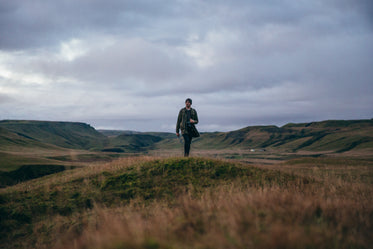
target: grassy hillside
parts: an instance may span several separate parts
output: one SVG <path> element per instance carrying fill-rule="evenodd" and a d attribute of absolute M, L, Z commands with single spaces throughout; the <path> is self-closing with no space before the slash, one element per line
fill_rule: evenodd
<path fill-rule="evenodd" d="M 30 173 L 30 166 L 33 170 L 33 175 L 38 176 L 45 175 L 45 172 L 56 172 L 52 169 L 72 165 L 80 165 L 87 162 L 112 160 L 117 156 L 106 153 L 96 152 L 102 149 L 108 143 L 108 139 L 89 125 L 80 123 L 39 121 L 20 121 L 4 120 L 0 122 L 0 187 L 34 178 L 32 177 L 22 177 Z"/>
<path fill-rule="evenodd" d="M 3 171 L 10 171 L 15 170 L 20 167 L 24 165 L 38 164 L 38 165 L 42 164 L 49 165 L 59 163 L 54 160 L 52 158 L 52 160 L 42 155 L 38 154 L 31 155 L 30 153 L 21 153 L 15 154 L 17 153 L 0 152 L 0 172 Z"/>
<path fill-rule="evenodd" d="M 104 135 L 108 137 L 113 137 L 118 136 L 124 134 L 140 134 L 141 132 L 134 131 L 128 130 L 113 130 L 99 129 L 98 131 Z"/>
<path fill-rule="evenodd" d="M 329 175 L 334 171 L 323 171 L 316 180 L 306 174 L 299 175 L 294 171 L 290 173 L 272 169 L 261 169 L 257 167 L 225 161 L 200 158 L 173 158 L 163 159 L 144 157 L 123 159 L 99 166 L 81 168 L 44 177 L 0 190 L 0 248 L 147 248 L 369 248 L 373 241 L 371 236 L 373 205 L 371 197 L 373 193 L 371 182 L 365 184 L 358 179 L 359 172 L 354 172 L 347 182 L 336 175 Z M 314 161 L 293 162 L 288 166 L 303 163 L 314 165 Z M 335 164 L 348 169 L 353 161 L 349 161 L 347 165 L 342 165 L 339 160 Z M 322 161 L 323 165 L 335 165 L 332 161 Z M 369 164 L 363 167 L 373 166 Z"/>
<path fill-rule="evenodd" d="M 144 132 L 125 130 L 111 130 L 99 129 L 98 131 L 104 135 L 108 137 L 115 137 L 121 135 L 137 135 L 135 134 L 151 135 L 160 137 L 164 139 L 166 138 L 170 138 L 174 136 L 174 133 L 164 132 Z"/>
<path fill-rule="evenodd" d="M 151 149 L 154 144 L 164 139 L 160 136 L 147 134 L 146 133 L 142 133 L 140 134 L 123 134 L 113 137 L 110 138 L 110 148 L 106 148 L 105 151 L 129 152 L 142 152 L 148 149 Z"/>
<path fill-rule="evenodd" d="M 72 165 L 79 166 L 101 161 L 109 161 L 119 157 L 124 157 L 136 154 L 171 155 L 179 155 L 183 148 L 182 142 L 172 133 L 153 132 L 103 131 L 99 132 L 90 126 L 82 123 L 30 121 L 17 121 L 5 120 L 0 122 L 0 171 L 13 171 L 25 165 Z M 289 124 L 282 127 L 270 126 L 253 126 L 230 132 L 201 133 L 201 137 L 193 140 L 192 154 L 239 159 L 248 162 L 256 162 L 260 160 L 270 163 L 292 158 L 301 154 L 317 156 L 334 153 L 373 155 L 373 120 L 352 120 L 346 121 L 338 120 L 298 124 Z M 251 149 L 263 151 L 255 154 L 251 153 Z"/>
<path fill-rule="evenodd" d="M 20 148 L 50 148 L 54 146 L 50 145 L 49 145 L 39 141 L 25 134 L 20 133 L 4 128 L 1 127 L 1 120 L 0 122 L 0 150 L 5 151 L 12 151 L 16 150 Z"/>
<path fill-rule="evenodd" d="M 109 130 L 99 130 L 103 135 L 108 136 L 109 142 L 103 151 L 116 152 L 120 153 L 127 152 L 144 152 L 150 150 L 159 148 L 158 144 L 162 141 L 166 140 L 165 145 L 169 146 L 170 141 L 176 137 L 173 133 L 161 132 L 141 132 L 131 131 Z M 164 144 L 161 143 L 161 148 L 165 148 Z"/>
<path fill-rule="evenodd" d="M 0 121 L 0 128 L 6 129 L 20 136 L 37 142 L 55 145 L 66 148 L 79 149 L 87 149 L 102 148 L 107 142 L 107 138 L 92 127 L 87 124 L 72 122 L 60 122 L 38 121 L 3 120 L 5 121 Z M 2 143 L 7 143 L 3 139 Z M 14 141 L 9 141 L 9 143 L 14 143 Z"/>
<path fill-rule="evenodd" d="M 282 127 L 272 126 L 251 126 L 236 131 L 226 132 L 202 133 L 200 138 L 194 139 L 193 148 L 203 150 L 216 149 L 221 150 L 228 149 L 257 149 L 264 148 L 279 152 L 297 152 L 301 151 L 322 152 L 334 152 L 338 153 L 368 149 L 373 150 L 373 120 L 332 120 L 327 121 L 297 124 L 288 124 Z M 179 142 L 173 133 L 114 131 L 97 131 L 89 125 L 81 123 L 57 122 L 27 121 L 0 121 L 0 150 L 13 147 L 45 147 L 56 146 L 75 149 L 98 150 L 117 153 L 130 152 L 143 152 L 153 149 L 171 149 L 179 146 Z"/>
<path fill-rule="evenodd" d="M 373 120 L 340 121 L 327 121 L 302 124 L 289 124 L 282 127 L 270 126 L 253 126 L 230 132 L 212 133 L 203 134 L 200 139 L 196 140 L 195 147 L 200 148 L 220 149 L 229 148 L 243 148 L 250 149 L 269 148 L 275 150 L 293 152 L 301 151 L 342 152 L 361 149 L 373 148 Z"/>

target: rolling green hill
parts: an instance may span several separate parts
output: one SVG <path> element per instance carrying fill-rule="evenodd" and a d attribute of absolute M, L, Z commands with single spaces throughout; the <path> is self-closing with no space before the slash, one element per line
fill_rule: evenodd
<path fill-rule="evenodd" d="M 281 151 L 294 152 L 302 151 L 339 152 L 373 148 L 373 119 L 368 120 L 333 120 L 318 122 L 295 124 L 291 123 L 281 127 L 273 126 L 249 126 L 236 131 L 226 132 L 202 133 L 200 138 L 194 140 L 194 147 L 200 149 L 253 149 L 268 148 Z M 172 133 L 150 132 L 108 131 L 103 130 L 99 132 L 87 124 L 67 122 L 21 121 L 0 121 L 0 149 L 11 147 L 41 147 L 46 148 L 53 146 L 74 149 L 97 150 L 112 152 L 143 152 L 150 149 L 169 149 L 180 143 Z"/>
<path fill-rule="evenodd" d="M 288 124 L 282 127 L 272 126 L 251 126 L 235 131 L 228 132 L 208 133 L 202 135 L 200 139 L 196 140 L 195 147 L 200 148 L 220 149 L 229 148 L 253 149 L 268 148 L 284 151 L 294 152 L 301 151 L 321 151 L 342 152 L 361 149 L 373 148 L 373 120 L 351 120 L 347 121 L 339 120 L 332 120 L 330 121 L 317 122 L 298 124 Z"/>
<path fill-rule="evenodd" d="M 106 137 L 87 124 L 74 122 L 62 122 L 40 121 L 31 121 L 9 120 L 0 121 L 0 128 L 6 129 L 20 136 L 36 142 L 50 144 L 65 148 L 78 149 L 85 149 L 102 148 L 108 142 Z M 7 141 L 10 143 L 16 142 L 14 141 Z M 7 142 L 3 140 L 2 143 Z"/>
<path fill-rule="evenodd" d="M 172 133 L 162 132 L 142 132 L 132 131 L 122 130 L 124 131 L 118 130 L 98 130 L 103 134 L 109 138 L 109 142 L 106 146 L 102 151 L 113 152 L 143 152 L 147 150 L 154 149 L 158 148 L 160 146 L 155 146 L 165 139 L 167 145 L 176 136 Z"/>
<path fill-rule="evenodd" d="M 50 146 L 24 134 L 13 131 L 3 128 L 0 125 L 0 149 L 3 150 L 12 150 L 16 147 L 27 147 L 38 148 L 36 147 L 46 148 L 50 147 Z"/>
<path fill-rule="evenodd" d="M 300 151 L 321 152 L 339 152 L 353 151 L 373 148 L 373 119 L 369 120 L 331 120 L 318 122 L 294 124 L 290 123 L 281 127 L 273 126 L 250 126 L 235 131 L 225 132 L 207 132 L 201 133 L 201 137 L 194 139 L 193 147 L 201 150 L 218 149 L 216 150 L 233 149 L 269 149 L 276 150 L 280 152 L 296 152 Z M 149 149 L 172 149 L 179 146 L 179 142 L 173 133 L 148 133 L 121 131 L 101 131 L 104 133 L 112 136 L 110 145 L 116 147 L 121 146 L 126 147 L 130 151 Z M 149 141 L 148 135 L 155 136 L 159 138 Z"/>
<path fill-rule="evenodd" d="M 97 131 L 89 125 L 84 123 L 37 121 L 4 120 L 0 122 L 0 169 L 4 171 L 15 170 L 24 165 L 40 164 L 53 165 L 76 163 L 86 163 L 98 161 L 106 161 L 133 153 L 145 153 L 160 150 L 164 151 L 177 149 L 182 150 L 182 145 L 173 133 L 155 132 L 107 131 L 103 130 Z M 321 154 L 328 153 L 367 153 L 371 155 L 373 150 L 373 119 L 368 120 L 333 120 L 318 122 L 296 124 L 292 123 L 280 127 L 274 126 L 250 126 L 235 131 L 225 132 L 201 133 L 201 137 L 193 140 L 193 149 L 200 150 L 215 150 L 219 151 L 230 150 L 267 150 L 277 154 L 281 157 L 283 153 L 317 153 Z"/>
<path fill-rule="evenodd" d="M 194 139 L 193 147 L 197 149 L 204 150 L 215 149 L 219 150 L 230 149 L 269 149 L 281 152 L 297 152 L 301 151 L 320 152 L 334 152 L 338 153 L 342 152 L 369 149 L 373 149 L 373 119 L 369 120 L 331 120 L 318 122 L 294 124 L 290 123 L 281 127 L 273 126 L 250 126 L 235 131 L 225 132 L 201 133 L 201 137 Z M 118 152 L 120 147 L 125 151 L 142 151 L 152 149 L 161 149 L 165 150 L 177 147 L 180 143 L 173 133 L 148 133 L 121 131 L 101 131 L 105 134 L 110 135 L 110 146 L 117 148 Z"/>
<path fill-rule="evenodd" d="M 140 134 L 141 132 L 134 131 L 128 130 L 110 130 L 102 129 L 98 129 L 99 132 L 108 137 L 113 137 L 118 136 L 124 134 Z"/>
<path fill-rule="evenodd" d="M 143 133 L 145 134 L 122 134 L 118 136 L 110 138 L 110 148 L 106 148 L 102 151 L 133 152 L 141 152 L 148 149 L 151 149 L 154 144 L 162 140 L 163 140 L 163 138 L 159 136 L 147 134 Z"/>
<path fill-rule="evenodd" d="M 62 153 L 66 150 L 65 149 L 52 144 L 44 143 L 36 139 L 22 133 L 17 132 L 9 130 L 5 128 L 0 127 L 0 174 L 2 174 L 1 170 L 2 171 L 10 171 L 15 170 L 22 166 L 27 165 L 40 164 L 51 165 L 55 163 L 54 161 L 39 155 L 44 154 L 47 152 L 54 153 L 58 151 Z M 4 184 L 3 180 L 0 184 L 1 187 Z M 0 180 L 2 179 L 0 175 Z"/>
<path fill-rule="evenodd" d="M 1 186 L 6 184 L 20 181 L 28 179 L 27 177 L 16 178 L 10 177 L 11 180 L 2 181 L 10 175 L 23 174 L 22 172 L 28 170 L 30 165 L 41 165 L 35 169 L 41 173 L 48 171 L 52 167 L 63 165 L 79 164 L 80 154 L 85 154 L 83 162 L 89 157 L 95 160 L 98 158 L 113 159 L 110 155 L 101 156 L 92 154 L 92 152 L 86 150 L 101 150 L 108 142 L 108 138 L 103 135 L 90 126 L 82 123 L 64 122 L 34 121 L 8 120 L 0 121 L 0 160 Z"/>

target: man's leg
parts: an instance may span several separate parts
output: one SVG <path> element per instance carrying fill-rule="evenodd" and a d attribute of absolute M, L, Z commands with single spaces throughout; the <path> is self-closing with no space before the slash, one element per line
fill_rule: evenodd
<path fill-rule="evenodd" d="M 189 156 L 190 148 L 192 137 L 188 134 L 183 134 L 184 140 L 184 156 L 187 157 Z"/>

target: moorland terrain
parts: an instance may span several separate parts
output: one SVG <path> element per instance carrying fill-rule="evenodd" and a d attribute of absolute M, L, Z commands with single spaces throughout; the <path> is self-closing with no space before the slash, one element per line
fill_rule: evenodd
<path fill-rule="evenodd" d="M 174 133 L 96 130 L 88 124 L 67 122 L 0 120 L 0 248 L 351 248 L 369 248 L 373 243 L 373 150 L 373 119 L 367 120 L 335 120 L 278 126 L 250 126 L 236 131 L 204 133 L 192 143 L 192 158 L 181 158 L 182 145 Z"/>

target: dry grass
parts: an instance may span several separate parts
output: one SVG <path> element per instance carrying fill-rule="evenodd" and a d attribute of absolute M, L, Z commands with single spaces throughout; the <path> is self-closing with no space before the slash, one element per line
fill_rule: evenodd
<path fill-rule="evenodd" d="M 358 195 L 353 199 L 343 198 L 330 192 L 326 193 L 299 192 L 295 189 L 284 189 L 277 187 L 259 189 L 237 189 L 236 186 L 209 190 L 198 199 L 186 194 L 178 198 L 176 202 L 171 204 L 158 201 L 146 206 L 139 200 L 133 202 L 129 205 L 112 209 L 100 207 L 74 218 L 56 218 L 57 232 L 55 248 L 74 248 L 78 249 L 89 248 L 221 248 L 369 248 L 373 240 L 368 236 L 372 229 L 373 202 L 364 194 Z"/>
<path fill-rule="evenodd" d="M 91 210 L 73 217 L 55 217 L 51 228 L 56 248 L 96 249 L 113 248 L 369 248 L 373 243 L 372 235 L 373 229 L 373 186 L 353 177 L 343 179 L 323 171 L 317 175 L 319 182 L 305 186 L 299 182 L 291 186 L 253 187 L 246 187 L 235 184 L 223 187 L 211 188 L 197 198 L 186 193 L 173 202 L 158 200 L 146 205 L 141 199 L 133 200 L 129 205 L 113 208 L 98 206 Z M 109 166 L 113 168 L 122 167 L 123 162 Z M 42 221 L 37 227 L 42 228 L 46 226 Z M 344 170 L 351 169 L 352 165 L 345 165 Z M 329 166 L 335 169 L 337 165 Z"/>
<path fill-rule="evenodd" d="M 373 160 L 369 158 L 360 158 L 330 157 L 325 157 L 323 158 L 303 158 L 291 160 L 276 165 L 262 164 L 254 165 L 257 167 L 265 169 L 277 170 L 293 174 L 309 177 L 311 177 L 324 182 L 328 185 L 343 184 L 348 186 L 348 183 L 357 184 L 365 184 L 369 185 L 373 184 Z"/>
<path fill-rule="evenodd" d="M 77 169 L 65 171 L 63 173 L 51 175 L 25 182 L 12 186 L 2 189 L 0 189 L 0 193 L 16 191 L 31 191 L 40 187 L 47 188 L 51 185 L 57 185 L 73 181 L 82 178 L 88 179 L 104 171 L 109 172 L 115 172 L 137 164 L 147 162 L 158 159 L 157 157 L 151 156 L 141 156 L 137 157 L 133 157 L 121 158 L 116 160 L 112 162 L 104 163 L 101 162 L 97 163 L 90 163 L 83 167 Z"/>
<path fill-rule="evenodd" d="M 26 248 L 32 245 L 36 248 L 112 249 L 133 248 L 253 248 L 370 248 L 373 243 L 373 186 L 371 180 L 372 162 L 361 160 L 327 159 L 313 159 L 308 158 L 275 165 L 256 165 L 256 167 L 282 171 L 302 176 L 313 177 L 318 180 L 306 183 L 300 178 L 287 184 L 271 185 L 250 185 L 234 180 L 229 184 L 208 187 L 200 194 L 196 195 L 187 190 L 173 199 L 156 198 L 148 202 L 139 196 L 128 202 L 109 207 L 103 202 L 94 204 L 92 209 L 87 209 L 64 216 L 51 214 L 35 222 L 32 227 L 32 237 L 18 242 L 13 248 Z M 113 173 L 120 172 L 143 163 L 149 166 L 160 158 L 154 157 L 135 157 L 120 159 L 110 163 L 83 168 L 33 181 L 5 189 L 7 193 L 28 191 L 43 188 L 47 194 L 48 190 L 84 177 L 79 192 L 92 191 L 91 180 L 105 172 Z M 169 163 L 177 161 L 164 160 Z"/>

